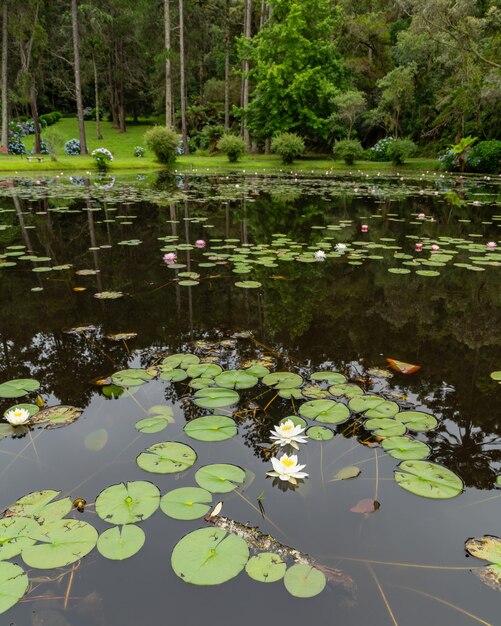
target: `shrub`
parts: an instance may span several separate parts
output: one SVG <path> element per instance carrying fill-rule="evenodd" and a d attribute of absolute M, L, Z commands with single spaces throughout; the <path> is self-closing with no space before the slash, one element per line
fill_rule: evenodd
<path fill-rule="evenodd" d="M 245 144 L 242 138 L 230 134 L 226 134 L 221 137 L 217 143 L 217 149 L 224 154 L 228 156 L 228 160 L 231 162 L 237 162 L 241 156 L 245 153 Z"/>
<path fill-rule="evenodd" d="M 372 161 L 391 161 L 391 158 L 388 154 L 388 149 L 390 145 L 395 139 L 390 136 L 380 140 L 366 152 L 367 158 Z"/>
<path fill-rule="evenodd" d="M 362 158 L 364 154 L 364 151 L 361 144 L 358 140 L 351 140 L 348 139 L 342 140 L 336 142 L 333 148 L 333 153 L 335 158 L 344 160 L 347 165 L 352 165 L 357 160 Z"/>
<path fill-rule="evenodd" d="M 104 148 L 97 148 L 92 151 L 91 155 L 94 159 L 99 170 L 103 171 L 107 170 L 109 165 L 113 160 L 113 155 L 108 149 Z"/>
<path fill-rule="evenodd" d="M 451 149 L 443 154 L 438 156 L 438 160 L 441 168 L 447 171 L 453 171 L 456 167 L 456 161 L 455 156 Z"/>
<path fill-rule="evenodd" d="M 39 116 L 39 119 L 41 126 L 45 127 L 50 126 L 54 124 L 58 121 L 59 121 L 61 114 L 56 112 L 53 112 L 49 113 L 43 114 Z"/>
<path fill-rule="evenodd" d="M 281 157 L 284 164 L 291 164 L 295 158 L 299 157 L 304 153 L 305 147 L 303 139 L 295 133 L 282 133 L 275 136 L 272 141 L 271 146 L 272 152 L 276 153 Z"/>
<path fill-rule="evenodd" d="M 389 143 L 387 150 L 387 153 L 391 160 L 394 165 L 400 165 L 404 163 L 405 159 L 411 156 L 416 152 L 417 148 L 415 144 L 411 140 L 405 139 L 396 139 Z"/>
<path fill-rule="evenodd" d="M 74 138 L 67 141 L 64 148 L 64 152 L 68 155 L 73 156 L 79 155 L 81 153 L 81 149 L 80 142 L 78 139 Z"/>
<path fill-rule="evenodd" d="M 178 144 L 179 138 L 178 134 L 170 128 L 159 126 L 154 126 L 145 133 L 144 138 L 148 148 L 152 150 L 156 157 L 161 163 L 169 165 L 174 163 L 176 159 L 177 153 L 176 149 Z"/>
<path fill-rule="evenodd" d="M 145 148 L 141 146 L 136 146 L 134 149 L 134 155 L 135 157 L 140 158 L 144 157 L 145 152 Z"/>
<path fill-rule="evenodd" d="M 20 137 L 14 136 L 9 139 L 8 148 L 8 153 L 14 155 L 18 155 L 27 154 L 27 150 L 25 146 Z"/>
<path fill-rule="evenodd" d="M 488 141 L 482 141 L 475 145 L 467 159 L 467 168 L 477 172 L 498 173 L 501 169 L 501 141 L 497 140 L 492 140 Z"/>
<path fill-rule="evenodd" d="M 64 137 L 62 133 L 56 128 L 51 128 L 44 132 L 44 138 L 47 148 L 48 152 L 51 156 L 51 160 L 56 161 L 57 159 L 57 155 L 63 150 L 65 143 Z"/>
<path fill-rule="evenodd" d="M 226 131 L 225 127 L 222 125 L 206 125 L 203 129 L 200 136 L 200 147 L 205 150 L 209 150 L 209 154 L 213 154 L 218 151 L 217 147 L 218 141 L 222 138 Z"/>

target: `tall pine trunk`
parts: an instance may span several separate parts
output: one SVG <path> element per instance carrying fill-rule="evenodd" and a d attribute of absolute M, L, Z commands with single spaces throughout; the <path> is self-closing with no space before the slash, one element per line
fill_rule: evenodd
<path fill-rule="evenodd" d="M 167 127 L 173 127 L 172 88 L 172 67 L 170 55 L 171 53 L 171 41 L 170 6 L 170 0 L 164 0 L 164 19 L 165 41 L 165 52 L 166 56 L 165 63 L 165 102 L 166 124 Z"/>
<path fill-rule="evenodd" d="M 120 43 L 120 81 L 118 97 L 119 97 L 119 113 L 120 129 L 120 133 L 126 133 L 126 110 L 125 105 L 124 82 L 124 58 L 123 45 L 123 41 L 121 38 Z"/>
<path fill-rule="evenodd" d="M 4 151 L 8 151 L 8 67 L 7 63 L 8 45 L 8 8 L 7 4 L 8 0 L 3 0 L 2 23 L 2 90 L 2 109 L 1 146 Z"/>
<path fill-rule="evenodd" d="M 93 53 L 92 57 L 94 77 L 95 102 L 96 128 L 96 136 L 98 140 L 103 139 L 101 128 L 100 111 L 99 90 L 98 77 L 96 59 Z"/>
<path fill-rule="evenodd" d="M 225 57 L 225 68 L 224 91 L 224 109 L 225 129 L 229 129 L 230 125 L 230 76 L 231 72 L 230 59 L 230 12 L 231 0 L 226 0 L 224 23 L 224 35 Z"/>
<path fill-rule="evenodd" d="M 250 149 L 250 139 L 247 120 L 246 118 L 249 101 L 249 80 L 248 76 L 249 68 L 249 63 L 248 59 L 244 59 L 242 68 L 243 72 L 242 101 L 242 108 L 244 109 L 243 136 L 244 141 L 248 149 Z M 248 39 L 251 37 L 252 27 L 252 0 L 245 0 L 244 38 Z"/>
<path fill-rule="evenodd" d="M 80 64 L 79 43 L 78 21 L 77 0 L 71 0 L 72 27 L 73 39 L 74 62 L 75 84 L 77 111 L 77 115 L 79 127 L 80 143 L 80 151 L 82 155 L 87 155 L 87 149 L 85 131 L 81 84 Z"/>
<path fill-rule="evenodd" d="M 179 38 L 180 60 L 180 87 L 181 109 L 181 122 L 183 146 L 184 154 L 189 154 L 189 150 L 187 133 L 186 114 L 186 101 L 185 78 L 185 60 L 184 37 L 184 0 L 179 0 Z"/>
<path fill-rule="evenodd" d="M 33 119 L 34 123 L 35 137 L 34 150 L 35 154 L 41 154 L 41 134 L 38 111 L 37 102 L 37 95 L 35 83 L 35 78 L 33 74 L 31 75 L 30 96 L 30 100 L 31 112 Z"/>

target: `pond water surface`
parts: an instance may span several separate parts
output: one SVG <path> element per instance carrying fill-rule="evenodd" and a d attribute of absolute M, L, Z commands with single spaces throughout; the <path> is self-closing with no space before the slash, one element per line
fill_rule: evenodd
<path fill-rule="evenodd" d="M 501 534 L 501 387 L 489 374 L 501 368 L 501 230 L 499 180 L 452 178 L 438 174 L 385 177 L 352 175 L 271 176 L 135 175 L 100 179 L 94 176 L 0 180 L 0 383 L 13 379 L 37 379 L 41 389 L 18 399 L 0 398 L 0 414 L 16 403 L 44 402 L 46 406 L 67 405 L 84 409 L 78 420 L 61 428 L 0 428 L 1 511 L 26 494 L 48 488 L 88 502 L 84 513 L 73 510 L 66 516 L 91 523 L 100 533 L 111 526 L 96 514 L 93 503 L 104 488 L 125 481 L 152 481 L 163 495 L 174 488 L 196 486 L 194 473 L 206 464 L 229 463 L 246 470 L 245 483 L 230 493 L 214 494 L 212 504 L 224 500 L 221 516 L 253 526 L 313 558 L 321 569 L 334 568 L 346 584 L 330 581 L 319 595 L 307 599 L 291 596 L 281 580 L 264 585 L 243 573 L 217 587 L 186 584 L 171 569 L 171 550 L 185 534 L 208 525 L 202 518 L 191 521 L 174 520 L 159 509 L 140 524 L 147 538 L 140 552 L 122 562 L 107 559 L 95 550 L 66 568 L 34 569 L 14 557 L 30 578 L 29 593 L 2 616 L 2 623 L 20 626 L 104 626 L 212 623 L 243 626 L 285 620 L 291 626 L 311 622 L 350 625 L 501 624 L 501 594 L 477 576 L 486 562 L 466 555 L 464 545 L 467 538 Z M 283 417 L 299 414 L 304 403 L 320 397 L 348 404 L 349 398 L 329 394 L 330 385 L 320 381 L 308 390 L 313 372 L 336 370 L 364 392 L 398 404 L 398 409 L 432 413 L 439 422 L 435 429 L 407 434 L 429 446 L 428 461 L 447 467 L 464 482 L 464 491 L 451 499 L 431 499 L 412 494 L 394 482 L 398 461 L 387 454 L 358 411 L 339 423 L 322 423 L 331 439 L 300 444 L 299 458 L 309 476 L 295 486 L 265 475 L 271 468 L 270 431 Z M 166 356 L 184 352 L 233 371 L 257 359 L 271 371 L 299 373 L 304 382 L 295 400 L 284 397 L 262 382 L 240 392 L 237 404 L 211 411 L 194 404 L 190 377 L 172 383 L 156 376 L 142 386 L 109 386 L 111 374 L 124 369 L 158 366 Z M 198 456 L 193 466 L 179 473 L 157 474 L 142 470 L 135 460 L 146 448 L 166 440 L 191 446 Z M 184 432 L 185 423 L 210 412 L 233 417 L 239 433 L 224 442 L 201 442 Z M 158 433 L 139 433 L 134 424 L 158 404 L 172 408 L 175 421 Z M 387 357 L 421 367 L 409 375 L 388 367 Z M 349 465 L 362 470 L 356 479 L 334 480 L 335 474 Z M 176 254 L 175 263 L 165 263 L 165 255 Z"/>

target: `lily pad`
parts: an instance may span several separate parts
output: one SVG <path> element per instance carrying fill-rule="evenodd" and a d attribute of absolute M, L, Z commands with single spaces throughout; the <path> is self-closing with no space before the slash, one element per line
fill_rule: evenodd
<path fill-rule="evenodd" d="M 193 520 L 205 516 L 211 508 L 212 494 L 207 490 L 195 487 L 187 487 L 172 490 L 163 496 L 160 503 L 160 507 L 163 512 L 170 517 L 180 520 Z"/>
<path fill-rule="evenodd" d="M 490 378 L 498 382 L 501 382 L 501 370 L 499 371 L 494 371 L 490 373 Z"/>
<path fill-rule="evenodd" d="M 16 564 L 5 562 L 0 562 L 0 613 L 4 613 L 17 603 L 25 594 L 29 586 L 29 581 L 27 576 L 23 569 Z"/>
<path fill-rule="evenodd" d="M 246 472 L 241 468 L 237 466 L 229 464 L 212 464 L 201 467 L 195 474 L 195 480 L 200 487 L 212 493 L 227 493 L 232 491 L 245 482 Z"/>
<path fill-rule="evenodd" d="M 356 466 L 346 466 L 340 470 L 334 475 L 334 479 L 339 480 L 345 480 L 355 478 L 359 476 L 361 472 L 360 468 Z"/>
<path fill-rule="evenodd" d="M 331 439 L 335 436 L 332 430 L 328 428 L 320 426 L 312 426 L 306 430 L 305 434 L 311 439 L 319 441 L 326 441 Z"/>
<path fill-rule="evenodd" d="M 247 574 L 253 579 L 260 582 L 268 583 L 275 582 L 282 579 L 286 571 L 286 565 L 277 554 L 264 552 L 250 558 L 245 567 Z"/>
<path fill-rule="evenodd" d="M 300 410 L 301 415 L 309 419 L 315 420 L 321 423 L 332 424 L 336 424 L 341 423 L 348 419 L 350 415 L 349 409 L 342 403 L 331 400 L 312 400 L 301 405 Z"/>
<path fill-rule="evenodd" d="M 160 500 L 160 493 L 158 488 L 150 482 L 144 481 L 131 481 L 133 482 L 121 483 L 112 485 L 103 490 L 98 496 L 96 500 L 96 513 L 103 520 L 116 525 L 133 524 L 144 520 L 150 517 L 158 508 Z"/>
<path fill-rule="evenodd" d="M 153 445 L 147 449 L 137 457 L 136 461 L 139 467 L 144 470 L 152 473 L 161 474 L 168 474 L 181 472 L 189 468 L 195 463 L 197 456 L 196 452 L 190 447 L 184 444 L 176 442 L 161 442 Z"/>
<path fill-rule="evenodd" d="M 469 538 L 465 543 L 465 549 L 472 556 L 488 561 L 501 567 L 501 539 L 495 536 L 490 535 L 486 535 L 479 538 Z"/>
<path fill-rule="evenodd" d="M 294 398 L 295 399 L 300 399 L 303 397 L 302 390 L 298 388 L 284 388 L 278 390 L 278 394 L 281 398 L 288 399 Z"/>
<path fill-rule="evenodd" d="M 365 429 L 373 431 L 374 435 L 382 437 L 390 437 L 402 435 L 407 431 L 405 425 L 390 418 L 375 418 L 366 421 L 364 424 Z"/>
<path fill-rule="evenodd" d="M 199 357 L 193 354 L 187 353 L 177 353 L 169 356 L 163 359 L 162 365 L 166 365 L 175 368 L 187 369 L 191 366 L 199 363 L 200 359 Z"/>
<path fill-rule="evenodd" d="M 174 421 L 170 416 L 160 415 L 153 415 L 153 416 L 144 418 L 135 423 L 135 427 L 138 431 L 144 433 L 149 434 L 153 434 L 161 431 L 166 428 L 169 423 Z"/>
<path fill-rule="evenodd" d="M 357 397 L 351 399 L 348 405 L 350 409 L 356 413 L 364 413 L 369 410 L 374 409 L 382 404 L 386 401 L 380 397 L 376 395 L 372 395 L 368 394 L 368 395 L 357 396 Z M 388 415 L 384 416 L 378 416 L 380 417 L 388 417 Z M 397 413 L 398 411 L 398 404 L 397 406 Z"/>
<path fill-rule="evenodd" d="M 32 545 L 36 542 L 32 537 L 38 531 L 39 527 L 38 523 L 32 518 L 16 517 L 7 517 L 0 520 L 0 562 L 19 555 L 25 547 Z"/>
<path fill-rule="evenodd" d="M 332 396 L 339 397 L 345 397 L 350 399 L 363 394 L 363 390 L 358 386 L 354 384 L 337 384 L 329 387 L 329 392 Z"/>
<path fill-rule="evenodd" d="M 395 472 L 395 480 L 401 487 L 417 495 L 429 498 L 438 499 L 445 499 L 454 497 L 458 495 L 462 492 L 464 487 L 463 482 L 458 476 L 448 469 L 440 465 L 431 462 L 417 460 L 419 461 L 403 461 L 398 467 L 399 471 Z"/>
<path fill-rule="evenodd" d="M 391 457 L 401 460 L 419 460 L 428 457 L 430 453 L 430 447 L 425 443 L 408 437 L 394 436 L 390 436 L 381 442 L 383 448 Z"/>
<path fill-rule="evenodd" d="M 261 283 L 257 281 L 253 281 L 249 280 L 250 281 L 239 281 L 235 283 L 235 286 L 240 288 L 249 289 L 254 289 L 259 288 L 263 285 Z"/>
<path fill-rule="evenodd" d="M 223 583 L 237 576 L 244 569 L 249 557 L 249 550 L 245 540 L 233 534 L 227 534 L 225 530 L 218 528 L 203 528 L 194 531 L 182 538 L 173 549 L 171 560 L 172 567 L 177 576 L 188 583 L 198 585 L 214 585 Z"/>
<path fill-rule="evenodd" d="M 179 368 L 175 368 L 165 365 L 161 367 L 160 379 L 170 382 L 180 382 L 186 379 L 188 376 L 187 372 L 183 369 Z"/>
<path fill-rule="evenodd" d="M 302 418 L 296 415 L 291 415 L 285 417 L 281 419 L 279 423 L 282 424 L 289 420 L 295 425 L 293 426 L 298 426 L 298 425 L 304 428 L 307 426 L 307 421 Z"/>
<path fill-rule="evenodd" d="M 236 404 L 239 399 L 239 394 L 233 390 L 221 387 L 206 387 L 208 388 L 203 388 L 195 392 L 194 397 L 194 403 L 201 408 L 221 408 Z"/>
<path fill-rule="evenodd" d="M 410 430 L 417 432 L 424 432 L 436 428 L 438 421 L 433 415 L 417 411 L 405 411 L 395 414 L 394 419 L 402 423 Z"/>
<path fill-rule="evenodd" d="M 301 598 L 309 598 L 318 595 L 324 588 L 326 584 L 326 577 L 321 571 L 309 565 L 301 564 L 295 564 L 286 571 L 284 578 L 284 583 L 287 590 L 291 595 Z"/>
<path fill-rule="evenodd" d="M 129 524 L 121 527 L 116 526 L 105 531 L 99 536 L 97 543 L 97 548 L 101 555 L 111 560 L 124 560 L 136 554 L 142 547 L 145 541 L 145 533 L 140 527 L 133 524 Z"/>
<path fill-rule="evenodd" d="M 258 363 L 256 363 L 249 366 L 250 367 L 245 367 L 245 372 L 254 376 L 257 378 L 261 378 L 270 374 L 270 372 L 268 368 Z"/>
<path fill-rule="evenodd" d="M 67 515 L 71 510 L 72 506 L 72 502 L 70 498 L 63 498 L 53 502 L 54 498 L 60 494 L 60 491 L 48 490 L 44 490 L 30 493 L 20 498 L 12 505 L 7 510 L 4 515 L 7 517 L 17 516 L 22 517 L 32 518 L 40 523 L 51 521 L 59 520 Z"/>
<path fill-rule="evenodd" d="M 237 434 L 237 428 L 234 420 L 228 417 L 219 415 L 208 415 L 190 421 L 185 425 L 184 430 L 188 436 L 196 440 L 213 442 L 218 441 L 223 441 L 231 438 Z"/>
<path fill-rule="evenodd" d="M 265 376 L 262 381 L 266 385 L 272 387 L 276 389 L 288 389 L 300 387 L 303 381 L 302 377 L 296 373 L 288 372 L 276 372 Z"/>
<path fill-rule="evenodd" d="M 119 291 L 102 291 L 104 292 L 99 292 L 94 294 L 94 298 L 108 300 L 112 300 L 121 298 L 124 296 L 123 292 Z"/>
<path fill-rule="evenodd" d="M 39 407 L 33 404 L 18 404 L 8 408 L 4 413 L 4 417 L 6 417 L 8 412 L 11 411 L 20 410 L 26 410 L 31 418 L 34 415 L 39 412 Z"/>
<path fill-rule="evenodd" d="M 140 369 L 131 368 L 131 369 L 122 370 L 114 373 L 111 378 L 114 384 L 122 387 L 139 386 L 151 380 L 155 374 L 151 371 Z"/>
<path fill-rule="evenodd" d="M 246 389 L 254 387 L 259 382 L 257 377 L 242 370 L 228 370 L 215 377 L 214 381 L 217 386 L 232 389 Z"/>
<path fill-rule="evenodd" d="M 187 372 L 188 376 L 192 378 L 202 377 L 207 378 L 212 378 L 219 375 L 223 371 L 222 367 L 216 364 L 212 363 L 198 363 L 200 364 L 195 364 L 188 367 Z"/>
<path fill-rule="evenodd" d="M 41 526 L 38 532 L 34 537 L 40 543 L 24 548 L 22 552 L 22 557 L 25 563 L 30 567 L 42 569 L 64 567 L 79 560 L 85 556 L 97 545 L 98 534 L 95 528 L 86 522 L 72 519 L 63 519 L 50 522 Z"/>
<path fill-rule="evenodd" d="M 20 397 L 34 391 L 38 390 L 40 386 L 39 382 L 33 379 L 14 379 L 0 384 L 0 397 L 5 398 L 13 398 Z"/>
<path fill-rule="evenodd" d="M 316 372 L 311 375 L 312 380 L 320 381 L 324 381 L 331 385 L 338 384 L 342 384 L 346 382 L 346 377 L 342 374 L 337 372 L 329 371 L 319 371 L 321 372 Z"/>
<path fill-rule="evenodd" d="M 69 425 L 79 419 L 83 411 L 76 407 L 60 405 L 43 409 L 30 418 L 30 424 L 44 424 L 47 429 L 57 428 Z"/>
<path fill-rule="evenodd" d="M 395 402 L 386 400 L 382 400 L 381 403 L 371 408 L 365 413 L 365 417 L 378 419 L 385 418 L 389 418 L 395 415 L 399 412 L 399 405 Z"/>

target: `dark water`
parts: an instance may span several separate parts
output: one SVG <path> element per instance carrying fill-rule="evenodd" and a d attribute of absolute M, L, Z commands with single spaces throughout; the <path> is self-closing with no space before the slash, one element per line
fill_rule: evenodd
<path fill-rule="evenodd" d="M 91 178 L 3 181 L 0 202 L 0 254 L 16 244 L 50 262 L 22 261 L 0 270 L 0 380 L 35 377 L 48 404 L 69 404 L 85 409 L 81 419 L 66 428 L 32 431 L 31 437 L 5 438 L 0 442 L 1 510 L 23 495 L 39 489 L 54 489 L 92 503 L 103 488 L 121 481 L 152 480 L 164 493 L 176 487 L 193 485 L 195 469 L 209 462 L 235 463 L 256 475 L 242 493 L 223 494 L 225 516 L 249 523 L 352 577 L 356 590 L 351 594 L 330 583 L 318 597 L 303 601 L 289 595 L 281 582 L 261 585 L 244 574 L 221 586 L 206 588 L 184 584 L 171 570 L 171 549 L 184 534 L 204 525 L 203 519 L 184 523 L 166 517 L 160 510 L 142 524 L 147 540 L 139 554 L 122 562 L 108 561 L 95 550 L 79 565 L 64 609 L 69 575 L 54 581 L 61 570 L 31 570 L 32 592 L 2 617 L 2 624 L 72 626 L 184 623 L 253 624 L 284 620 L 295 626 L 315 619 L 315 623 L 398 625 L 500 623 L 500 593 L 487 587 L 467 569 L 484 563 L 465 556 L 464 543 L 468 537 L 500 533 L 501 492 L 495 486 L 501 463 L 501 389 L 488 375 L 501 367 L 500 266 L 477 264 L 478 272 L 448 263 L 433 277 L 391 274 L 395 252 L 414 255 L 414 242 L 426 237 L 458 252 L 453 262 L 472 262 L 463 240 L 482 244 L 500 239 L 499 181 L 446 179 L 435 174 L 409 180 L 376 177 L 200 177 L 143 176 L 101 181 Z M 465 492 L 452 500 L 428 500 L 403 491 L 392 478 L 397 462 L 380 449 L 361 444 L 370 436 L 338 425 L 332 441 L 310 443 L 300 452 L 310 477 L 296 490 L 280 491 L 265 474 L 271 468 L 265 452 L 272 424 L 292 412 L 291 401 L 276 398 L 265 410 L 239 414 L 239 436 L 220 444 L 191 441 L 181 428 L 201 411 L 187 400 L 187 384 L 152 381 L 132 394 L 109 400 L 93 382 L 127 367 L 146 367 L 159 356 L 186 350 L 201 354 L 199 341 L 214 342 L 212 353 L 225 368 L 239 367 L 244 360 L 271 354 L 277 370 L 287 369 L 305 375 L 321 367 L 339 370 L 369 391 L 383 391 L 439 418 L 439 428 L 418 437 L 431 446 L 430 459 L 456 472 L 465 481 Z M 208 259 L 200 249 L 178 250 L 178 260 L 203 277 L 196 287 L 178 286 L 175 271 L 162 263 L 164 237 L 177 236 L 180 244 L 205 239 L 209 254 L 231 254 L 226 245 L 271 244 L 280 234 L 315 249 L 323 236 L 331 243 L 372 242 L 383 247 L 368 249 L 373 259 L 328 258 L 324 263 L 278 262 L 276 267 L 254 266 L 250 277 L 263 283 L 260 289 L 239 289 L 234 283 L 242 278 L 224 261 L 212 268 L 197 267 Z M 198 451 L 197 465 L 179 475 L 149 475 L 136 465 L 136 456 L 154 442 L 169 440 L 186 442 Z M 148 407 L 167 402 L 173 406 L 176 423 L 156 435 L 139 434 L 133 426 Z M 367 374 L 368 368 L 386 368 L 385 356 L 422 366 L 418 373 L 385 379 Z M 241 411 L 252 398 L 262 410 L 273 397 L 262 384 L 241 394 Z M 349 511 L 361 498 L 376 498 L 381 508 L 368 516 Z M 357 464 L 363 471 L 357 480 L 329 482 L 340 468 Z M 80 517 L 102 531 L 107 527 L 90 508 Z M 93 293 L 115 290 L 125 294 L 118 300 L 96 300 Z M 136 339 L 115 343 L 104 335 L 135 331 Z M 72 269 L 38 273 L 32 267 L 72 264 Z M 82 324 L 94 326 L 86 334 L 65 332 Z M 85 438 L 100 430 L 98 451 Z M 414 215 L 423 212 L 435 220 L 417 223 Z M 99 270 L 94 276 L 75 275 L 79 269 Z M 369 233 L 360 235 L 360 224 L 369 223 Z M 1 413 L 16 401 L 2 400 Z M 138 239 L 137 246 L 118 243 Z M 258 496 L 267 516 L 260 515 Z"/>

